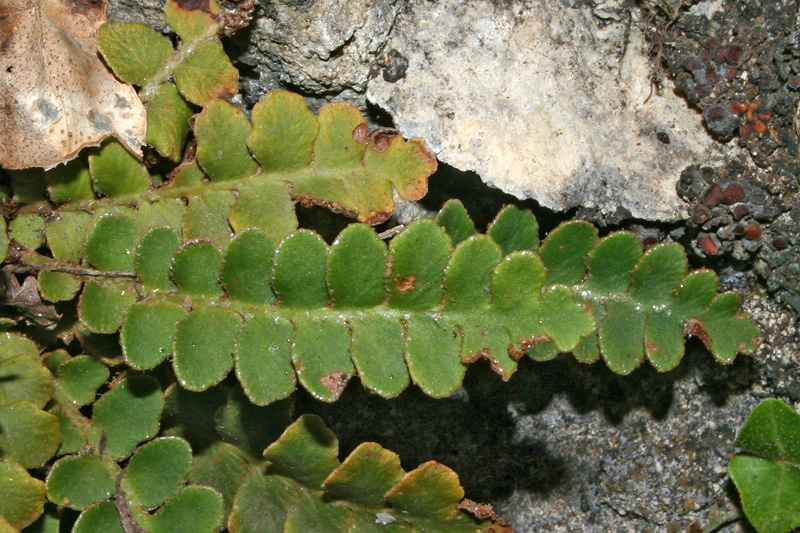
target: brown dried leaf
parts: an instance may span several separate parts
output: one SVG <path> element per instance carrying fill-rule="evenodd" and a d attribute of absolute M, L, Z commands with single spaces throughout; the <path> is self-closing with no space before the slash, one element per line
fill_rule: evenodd
<path fill-rule="evenodd" d="M 132 87 L 117 80 L 107 69 L 97 54 L 96 38 L 98 29 L 105 21 L 105 4 L 96 0 L 0 0 L 0 135 L 5 141 L 0 145 L 0 165 L 8 169 L 19 169 L 31 167 L 50 167 L 73 158 L 85 146 L 98 145 L 102 139 L 114 134 L 133 154 L 141 158 L 141 147 L 145 141 L 145 110 Z"/>

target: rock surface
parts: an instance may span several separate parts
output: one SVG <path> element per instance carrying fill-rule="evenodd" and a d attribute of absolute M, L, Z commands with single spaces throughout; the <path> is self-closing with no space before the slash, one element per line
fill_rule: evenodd
<path fill-rule="evenodd" d="M 521 198 L 534 198 L 546 207 L 562 211 L 577 206 L 600 208 L 606 214 L 622 208 L 634 217 L 655 220 L 677 220 L 686 214 L 674 187 L 681 170 L 691 163 L 719 164 L 723 157 L 718 144 L 706 133 L 702 117 L 666 85 L 658 92 L 651 86 L 652 64 L 636 13 L 616 1 L 590 4 L 586 2 L 507 2 L 448 0 L 434 3 L 415 0 L 399 20 L 387 47 L 396 49 L 409 60 L 406 77 L 392 84 L 379 77 L 369 83 L 367 99 L 389 112 L 405 136 L 425 138 L 440 160 L 460 169 L 476 171 L 485 182 Z"/>

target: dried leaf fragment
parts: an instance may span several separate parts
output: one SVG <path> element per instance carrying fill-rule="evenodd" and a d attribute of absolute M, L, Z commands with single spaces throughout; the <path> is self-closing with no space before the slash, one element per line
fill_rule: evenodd
<path fill-rule="evenodd" d="M 117 80 L 106 68 L 97 54 L 96 38 L 98 29 L 105 21 L 105 4 L 91 0 L 0 0 L 0 134 L 4 139 L 0 152 L 0 165 L 8 169 L 19 169 L 31 167 L 51 167 L 74 157 L 83 147 L 95 145 L 108 136 L 114 135 L 134 154 L 141 157 L 141 147 L 145 141 L 145 111 L 133 88 Z"/>

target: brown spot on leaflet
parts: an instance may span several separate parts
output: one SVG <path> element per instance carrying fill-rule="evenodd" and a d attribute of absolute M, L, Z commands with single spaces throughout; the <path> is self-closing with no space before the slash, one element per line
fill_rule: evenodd
<path fill-rule="evenodd" d="M 368 126 L 364 121 L 355 127 L 352 133 L 354 141 L 359 144 L 365 145 L 368 140 Z"/>
<path fill-rule="evenodd" d="M 656 344 L 650 341 L 646 341 L 645 344 L 645 348 L 648 353 L 653 353 L 658 352 L 659 348 Z"/>
<path fill-rule="evenodd" d="M 396 276 L 394 280 L 395 287 L 398 291 L 402 292 L 406 292 L 410 291 L 414 289 L 417 278 L 415 275 L 411 275 L 407 277 Z"/>
<path fill-rule="evenodd" d="M 323 376 L 319 379 L 322 383 L 329 391 L 337 396 L 340 395 L 346 386 L 350 378 L 345 372 L 334 372 L 333 373 Z"/>

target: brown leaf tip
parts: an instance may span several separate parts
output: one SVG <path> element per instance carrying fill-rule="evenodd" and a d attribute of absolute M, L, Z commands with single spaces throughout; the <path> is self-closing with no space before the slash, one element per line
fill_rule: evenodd
<path fill-rule="evenodd" d="M 524 338 L 519 340 L 520 348 L 519 350 L 515 347 L 513 342 L 508 344 L 508 354 L 515 360 L 520 360 L 527 350 L 533 346 L 542 343 L 552 343 L 552 339 L 547 335 L 541 335 L 529 338 Z"/>
<path fill-rule="evenodd" d="M 386 151 L 394 140 L 395 139 L 400 136 L 400 132 L 395 129 L 383 127 L 378 129 L 373 135 L 371 143 L 373 149 L 377 152 L 381 153 Z"/>
<path fill-rule="evenodd" d="M 325 387 L 332 393 L 338 396 L 345 388 L 350 378 L 345 372 L 334 372 L 320 378 L 320 380 Z"/>
<path fill-rule="evenodd" d="M 407 277 L 398 276 L 394 278 L 394 282 L 396 290 L 403 292 L 408 292 L 414 290 L 417 278 L 415 275 L 411 275 Z"/>

